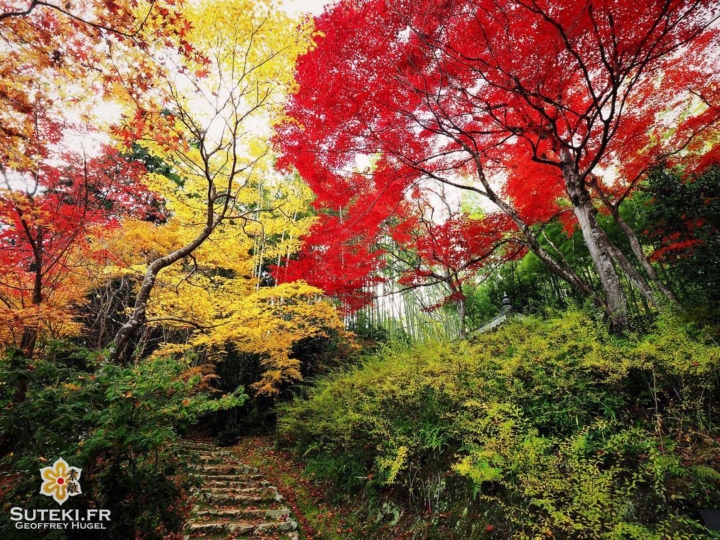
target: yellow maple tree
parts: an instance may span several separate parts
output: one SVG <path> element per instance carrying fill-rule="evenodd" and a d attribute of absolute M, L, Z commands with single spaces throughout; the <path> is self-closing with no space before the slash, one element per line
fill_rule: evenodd
<path fill-rule="evenodd" d="M 283 111 L 284 98 L 293 90 L 293 69 L 296 57 L 312 45 L 312 24 L 296 22 L 266 2 L 237 0 L 220 4 L 207 2 L 189 7 L 185 15 L 193 25 L 187 38 L 205 58 L 199 62 L 166 55 L 161 61 L 176 65 L 165 81 L 171 98 L 159 108 L 148 107 L 127 118 L 118 132 L 128 143 L 127 151 L 140 151 L 146 158 L 166 164 L 163 174 L 151 174 L 148 186 L 165 197 L 165 209 L 170 217 L 162 224 L 127 220 L 112 249 L 122 263 L 106 272 L 135 275 L 139 284 L 134 307 L 114 340 L 116 358 L 126 353 L 133 336 L 143 324 L 186 330 L 182 342 L 170 340 L 155 351 L 159 356 L 199 350 L 208 358 L 221 358 L 229 343 L 237 350 L 262 355 L 265 373 L 255 390 L 272 395 L 282 382 L 300 378 L 299 362 L 291 357 L 291 348 L 298 340 L 343 326 L 335 308 L 323 299 L 321 291 L 301 282 L 273 286 L 266 267 L 294 253 L 314 219 L 307 212 L 313 195 L 299 179 L 284 177 L 273 169 L 274 156 L 270 146 L 271 127 Z"/>

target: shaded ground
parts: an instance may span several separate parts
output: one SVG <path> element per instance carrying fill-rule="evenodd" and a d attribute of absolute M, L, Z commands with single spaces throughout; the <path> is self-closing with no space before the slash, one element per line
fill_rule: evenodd
<path fill-rule="evenodd" d="M 234 453 L 240 461 L 257 468 L 267 480 L 278 488 L 300 525 L 300 538 L 307 540 L 369 540 L 453 538 L 451 531 L 442 523 L 442 516 L 428 516 L 427 520 L 403 515 L 397 523 L 391 524 L 392 516 L 368 516 L 366 509 L 369 505 L 359 495 L 352 499 L 333 499 L 330 495 L 332 486 L 302 475 L 303 465 L 295 460 L 289 452 L 276 450 L 271 437 L 243 437 L 238 444 L 228 449 Z"/>

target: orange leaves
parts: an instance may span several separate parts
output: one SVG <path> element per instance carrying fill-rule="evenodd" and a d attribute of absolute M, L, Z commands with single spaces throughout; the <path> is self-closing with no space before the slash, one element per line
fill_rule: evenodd
<path fill-rule="evenodd" d="M 108 147 L 100 157 L 90 158 L 71 153 L 53 153 L 49 156 L 59 165 L 41 164 L 36 171 L 16 170 L 8 173 L 13 180 L 0 189 L 0 276 L 0 301 L 10 310 L 6 332 L 0 331 L 0 346 L 16 341 L 23 328 L 36 328 L 54 337 L 75 333 L 80 326 L 69 315 L 72 305 L 77 305 L 85 295 L 94 266 L 105 263 L 109 255 L 103 247 L 103 234 L 117 225 L 119 218 L 128 214 L 151 220 L 156 216 L 156 196 L 143 186 L 145 168 L 136 162 L 129 162 Z"/>
<path fill-rule="evenodd" d="M 45 114 L 49 106 L 56 119 L 86 114 L 104 100 L 132 107 L 139 103 L 161 98 L 157 92 L 149 92 L 156 74 L 162 69 L 151 56 L 166 47 L 180 48 L 182 54 L 198 58 L 197 51 L 181 36 L 190 28 L 178 4 L 164 0 L 91 0 L 86 2 L 32 5 L 26 14 L 27 2 L 21 8 L 0 1 L 0 33 L 3 37 L 3 65 L 0 69 L 0 127 L 0 163 L 13 169 L 17 163 L 28 169 L 34 165 L 26 146 L 33 138 L 37 116 Z M 13 7 L 16 15 L 4 17 Z"/>
<path fill-rule="evenodd" d="M 68 313 L 68 304 L 77 300 L 85 291 L 70 280 L 65 282 L 63 290 L 48 298 L 44 304 L 24 307 L 20 305 L 14 305 L 10 307 L 0 302 L 0 350 L 10 345 L 17 346 L 20 342 L 24 331 L 29 328 L 37 329 L 42 336 L 55 339 L 78 335 L 81 330 L 81 324 L 70 317 Z M 7 291 L 7 285 L 12 284 L 13 276 L 6 274 L 2 279 L 4 291 L 0 291 L 0 295 L 4 295 Z"/>

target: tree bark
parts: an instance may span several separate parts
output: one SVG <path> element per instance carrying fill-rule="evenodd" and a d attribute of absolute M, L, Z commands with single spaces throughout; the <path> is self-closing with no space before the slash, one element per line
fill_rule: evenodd
<path fill-rule="evenodd" d="M 655 286 L 662 294 L 666 299 L 672 302 L 677 302 L 676 298 L 670 290 L 659 277 L 657 273 L 645 254 L 637 236 L 630 226 L 625 221 L 620 214 L 620 205 L 623 199 L 613 204 L 597 182 L 597 180 L 593 180 L 592 184 L 601 201 L 610 212 L 613 218 L 625 235 L 628 241 L 634 256 L 645 272 L 651 284 Z"/>
<path fill-rule="evenodd" d="M 35 241 L 31 243 L 33 250 L 34 275 L 32 297 L 31 301 L 33 306 L 39 306 L 43 300 L 43 283 L 42 279 L 43 275 L 43 238 L 42 231 L 38 231 Z M 30 360 L 34 353 L 38 335 L 38 328 L 37 324 L 32 324 L 24 328 L 19 347 L 24 357 Z M 23 219 L 23 224 L 28 232 L 28 237 L 32 239 L 32 235 L 29 234 L 29 230 Z"/>
<path fill-rule="evenodd" d="M 113 361 L 119 360 L 124 353 L 129 342 L 138 329 L 145 323 L 147 306 L 153 288 L 157 277 L 160 271 L 192 253 L 196 249 L 208 238 L 219 222 L 219 220 L 207 225 L 193 241 L 167 255 L 154 260 L 147 268 L 143 281 L 137 295 L 132 313 L 128 320 L 118 331 L 113 341 L 111 355 Z"/>
<path fill-rule="evenodd" d="M 509 215 L 521 232 L 529 249 L 547 266 L 550 271 L 568 283 L 585 297 L 595 297 L 595 294 L 591 287 L 564 261 L 557 261 L 536 239 L 532 231 L 509 205 L 498 198 L 490 199 Z"/>
<path fill-rule="evenodd" d="M 657 304 L 656 295 L 645 278 L 636 268 L 625 255 L 607 236 L 603 231 L 608 248 L 612 257 L 629 280 L 647 301 L 653 304 Z"/>
<path fill-rule="evenodd" d="M 635 232 L 629 226 L 620 216 L 618 208 L 613 207 L 611 211 L 613 218 L 627 237 L 629 243 L 632 251 L 635 257 L 642 267 L 653 285 L 655 285 L 665 298 L 676 303 L 676 299 L 671 291 L 665 285 L 659 277 L 657 273 L 645 254 Z"/>
<path fill-rule="evenodd" d="M 460 339 L 464 339 L 466 336 L 466 320 L 467 316 L 466 309 L 466 298 L 462 298 L 457 301 L 457 309 L 459 320 L 459 335 Z"/>
<path fill-rule="evenodd" d="M 591 197 L 578 173 L 574 159 L 568 150 L 564 149 L 560 152 L 563 163 L 562 170 L 568 196 L 572 204 L 574 213 L 578 221 L 583 237 L 601 281 L 607 306 L 608 313 L 615 331 L 623 331 L 628 328 L 627 305 L 627 299 L 622 287 L 621 281 L 613 263 L 611 243 L 599 225 L 596 218 L 597 210 L 593 205 Z"/>
<path fill-rule="evenodd" d="M 34 276 L 32 298 L 32 305 L 39 306 L 43 300 L 43 285 L 42 276 L 43 250 L 42 233 L 39 233 L 35 242 L 32 242 L 34 258 Z M 39 331 L 37 324 L 26 325 L 23 331 L 19 347 L 24 362 L 29 365 L 33 357 Z M 28 380 L 22 376 L 16 383 L 16 390 L 13 400 L 16 402 L 24 401 L 28 390 Z M 29 231 L 27 224 L 23 221 L 26 231 Z"/>
<path fill-rule="evenodd" d="M 550 271 L 568 283 L 584 296 L 593 298 L 597 301 L 601 302 L 592 289 L 572 268 L 565 260 L 557 261 L 548 251 L 543 248 L 535 237 L 532 230 L 521 218 L 513 207 L 496 194 L 485 175 L 478 153 L 472 153 L 478 178 L 484 189 L 483 195 L 500 208 L 500 210 L 511 218 L 523 236 L 527 247 L 547 266 Z M 467 152 L 471 152 L 470 148 L 466 148 Z"/>

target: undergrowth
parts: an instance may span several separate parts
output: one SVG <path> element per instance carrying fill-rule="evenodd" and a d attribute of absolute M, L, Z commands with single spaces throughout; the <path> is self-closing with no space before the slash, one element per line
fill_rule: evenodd
<path fill-rule="evenodd" d="M 579 311 L 548 320 L 531 318 L 508 323 L 495 332 L 479 335 L 466 342 L 388 347 L 356 368 L 320 380 L 309 396 L 279 407 L 279 441 L 293 448 L 306 464 L 306 473 L 334 484 L 338 495 L 361 494 L 378 521 L 412 515 L 427 522 L 428 515 L 449 518 L 457 538 L 506 537 L 529 538 L 691 538 L 714 534 L 702 528 L 696 510 L 720 507 L 718 416 L 720 348 L 710 340 L 690 333 L 674 321 L 661 318 L 649 335 L 614 337 Z"/>

